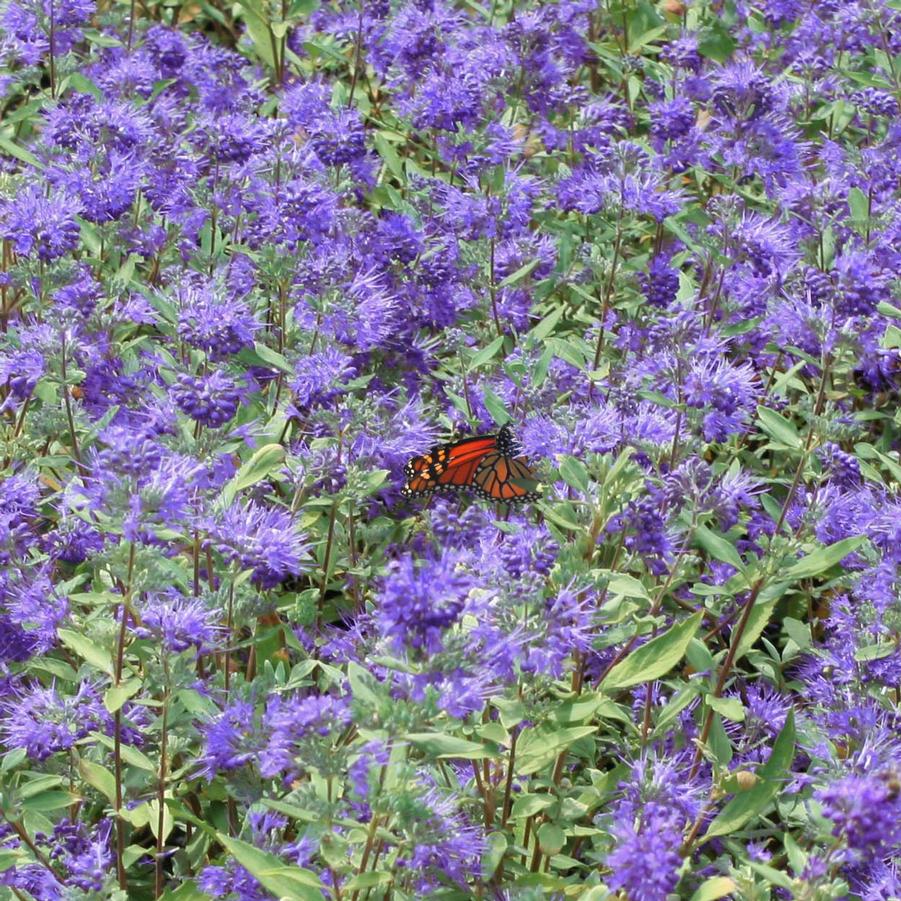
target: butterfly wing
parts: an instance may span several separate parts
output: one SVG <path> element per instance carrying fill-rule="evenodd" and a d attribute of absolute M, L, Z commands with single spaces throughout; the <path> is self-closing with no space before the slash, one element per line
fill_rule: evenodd
<path fill-rule="evenodd" d="M 452 490 L 462 490 L 472 488 L 474 475 L 485 458 L 485 454 L 480 455 L 471 455 L 462 459 L 455 461 L 453 465 L 449 465 L 436 479 L 437 487 Z"/>
<path fill-rule="evenodd" d="M 528 465 L 524 457 L 512 457 L 499 451 L 485 457 L 473 476 L 473 485 L 479 494 L 487 499 L 504 503 L 523 503 L 537 500 L 539 496 L 533 489 L 536 483 L 535 473 Z"/>
<path fill-rule="evenodd" d="M 414 457 L 405 464 L 404 471 L 405 476 L 409 480 L 426 473 L 434 474 L 442 470 L 447 460 L 447 447 L 435 445 L 427 454 Z"/>
<path fill-rule="evenodd" d="M 402 490 L 402 494 L 407 497 L 416 497 L 428 494 L 437 489 L 457 490 L 471 485 L 473 475 L 486 455 L 496 450 L 496 436 L 477 436 L 448 444 L 435 446 L 428 454 L 412 458 L 405 466 L 404 471 L 407 481 Z"/>

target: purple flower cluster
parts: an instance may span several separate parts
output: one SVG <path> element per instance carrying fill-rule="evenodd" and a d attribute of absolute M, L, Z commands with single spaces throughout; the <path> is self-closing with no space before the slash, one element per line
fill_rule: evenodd
<path fill-rule="evenodd" d="M 47 901 L 89 894 L 162 898 L 182 890 L 235 901 L 297 892 L 331 898 L 534 898 L 614 893 L 639 901 L 718 896 L 898 897 L 901 650 L 901 442 L 897 414 L 901 365 L 901 108 L 898 91 L 901 13 L 890 0 L 627 3 L 429 0 L 272 4 L 96 4 L 87 0 L 9 0 L 0 11 L 0 804 L 3 890 Z M 508 483 L 519 446 L 539 484 L 534 504 L 489 503 L 485 485 Z M 507 425 L 518 438 L 467 456 L 456 441 Z M 442 490 L 403 491 L 411 471 Z"/>

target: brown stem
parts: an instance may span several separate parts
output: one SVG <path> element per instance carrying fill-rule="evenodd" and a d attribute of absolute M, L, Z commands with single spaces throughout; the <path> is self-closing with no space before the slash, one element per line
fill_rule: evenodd
<path fill-rule="evenodd" d="M 234 581 L 230 580 L 229 586 L 227 608 L 226 633 L 226 643 L 224 655 L 224 685 L 226 697 L 228 696 L 230 688 L 231 654 L 231 649 L 233 630 Z"/>
<path fill-rule="evenodd" d="M 280 39 L 279 46 L 279 84 L 283 84 L 285 76 L 286 54 L 288 34 L 286 28 Z M 285 25 L 285 21 L 287 17 L 288 11 L 287 0 L 282 0 L 281 7 L 281 24 Z"/>
<path fill-rule="evenodd" d="M 486 828 L 490 825 L 492 819 L 490 810 L 489 793 L 477 763 L 474 759 L 471 764 L 477 786 L 483 800 L 483 805 Z"/>
<path fill-rule="evenodd" d="M 279 353 L 283 353 L 285 346 L 287 315 L 287 288 L 282 280 L 278 284 L 279 319 L 279 323 L 277 339 L 277 348 Z"/>
<path fill-rule="evenodd" d="M 56 97 L 56 78 L 55 55 L 55 15 L 54 0 L 50 0 L 49 7 L 50 12 L 49 33 L 49 69 L 50 91 L 52 99 Z"/>
<path fill-rule="evenodd" d="M 61 336 L 61 371 L 62 391 L 67 419 L 72 441 L 73 453 L 79 472 L 84 476 L 85 470 L 81 457 L 68 388 L 67 381 L 66 348 L 66 333 L 64 329 Z"/>
<path fill-rule="evenodd" d="M 358 79 L 362 53 L 363 8 L 363 0 L 358 0 L 360 6 L 356 36 L 354 57 L 352 77 L 347 104 L 348 108 L 352 106 L 356 86 Z"/>
<path fill-rule="evenodd" d="M 530 837 L 532 829 L 532 824 L 534 819 L 534 815 L 527 817 L 527 818 L 522 841 L 523 853 L 521 857 L 522 864 L 524 865 L 525 861 Z"/>
<path fill-rule="evenodd" d="M 363 852 L 360 865 L 358 869 L 358 874 L 364 873 L 368 864 L 369 857 L 374 846 L 375 836 L 380 817 L 374 813 L 371 818 L 367 833 L 366 841 Z M 356 889 L 351 897 L 351 901 L 357 901 L 360 889 Z"/>
<path fill-rule="evenodd" d="M 359 868 L 358 874 L 365 872 L 373 847 L 377 847 L 373 861 L 373 869 L 377 862 L 381 847 L 381 843 L 375 844 L 375 838 L 378 825 L 381 818 L 379 814 L 373 812 L 367 833 L 367 837 Z M 381 767 L 379 779 L 378 791 L 379 795 L 383 788 L 388 767 L 387 764 Z M 355 890 L 350 901 L 357 901 L 360 890 Z M 389 741 L 388 750 L 389 758 L 391 751 L 391 746 Z M 367 889 L 367 899 L 369 894 L 369 889 Z M 371 806 L 375 805 L 376 798 Z"/>
<path fill-rule="evenodd" d="M 643 747 L 647 742 L 651 721 L 652 699 L 653 687 L 653 683 L 647 683 L 645 690 L 645 694 L 643 715 L 641 733 L 641 743 Z M 656 633 L 656 629 L 653 631 Z"/>
<path fill-rule="evenodd" d="M 127 37 L 127 49 L 130 53 L 132 47 L 134 31 L 134 26 L 136 14 L 136 0 L 131 0 L 128 30 Z"/>
<path fill-rule="evenodd" d="M 358 557 L 356 545 L 355 524 L 355 516 L 352 501 L 348 516 L 348 536 L 351 568 L 355 570 L 358 564 Z M 350 585 L 355 607 L 359 612 L 363 612 L 364 605 L 356 575 L 352 573 L 350 577 Z"/>
<path fill-rule="evenodd" d="M 116 865 L 119 887 L 123 892 L 127 891 L 127 878 L 124 861 L 126 822 L 122 814 L 123 802 L 122 760 L 121 751 L 122 715 L 120 706 L 114 714 L 114 757 L 115 799 L 117 820 L 116 841 Z M 120 608 L 120 627 L 118 636 L 114 675 L 114 682 L 117 687 L 121 684 L 124 665 L 124 654 L 136 551 L 133 540 L 130 544 L 125 590 Z"/>
<path fill-rule="evenodd" d="M 715 806 L 714 802 L 711 801 L 704 805 L 698 814 L 688 834 L 684 840 L 681 849 L 682 856 L 687 856 L 691 851 L 692 846 L 706 818 Z"/>
<path fill-rule="evenodd" d="M 534 832 L 534 846 L 529 868 L 531 872 L 538 872 L 542 852 L 541 851 L 537 828 Z"/>
<path fill-rule="evenodd" d="M 193 596 L 197 597 L 200 593 L 200 541 L 199 532 L 195 529 L 193 539 Z"/>
<path fill-rule="evenodd" d="M 30 851 L 37 862 L 47 870 L 60 885 L 66 885 L 66 881 L 56 873 L 47 857 L 40 850 L 33 841 L 21 821 L 15 821 L 8 818 L 4 813 L 0 812 L 3 818 L 13 829 L 20 840 Z"/>
<path fill-rule="evenodd" d="M 781 509 L 776 525 L 774 536 L 780 532 L 801 480 L 816 434 L 816 417 L 820 415 L 825 398 L 825 390 L 831 360 L 827 355 L 823 362 L 821 378 L 810 425 L 801 458 L 796 469 L 792 483 Z M 720 698 L 728 679 L 753 608 L 766 579 L 765 573 L 757 579 L 743 605 L 740 619 L 731 637 L 728 651 L 720 671 L 713 694 L 714 698 Z M 693 778 L 699 769 L 703 754 L 703 750 L 708 740 L 715 712 L 712 708 L 708 707 L 696 747 L 689 778 Z"/>
<path fill-rule="evenodd" d="M 335 525 L 337 513 L 337 499 L 332 504 L 329 520 L 325 550 L 323 560 L 323 569 L 319 595 L 316 623 L 318 629 L 321 624 L 322 609 L 327 589 L 329 568 L 334 537 Z"/>
<path fill-rule="evenodd" d="M 168 660 L 164 649 L 163 654 L 163 664 L 166 677 L 166 687 L 163 699 L 161 731 L 160 759 L 157 792 L 158 814 L 155 865 L 155 898 L 159 898 L 164 893 L 165 881 L 163 865 L 164 861 L 165 838 L 164 834 L 165 814 L 165 791 L 167 775 L 167 745 L 168 733 L 169 673 Z"/>
<path fill-rule="evenodd" d="M 492 236 L 489 243 L 489 290 L 492 308 L 492 312 L 495 323 L 498 336 L 502 335 L 502 330 L 497 307 L 495 276 L 495 240 Z"/>
<path fill-rule="evenodd" d="M 604 345 L 605 335 L 605 322 L 614 285 L 620 255 L 622 236 L 622 210 L 620 209 L 617 221 L 613 254 L 610 273 L 603 296 L 600 317 L 598 341 L 593 362 L 593 371 L 598 369 Z"/>
<path fill-rule="evenodd" d="M 518 729 L 513 732 L 508 760 L 501 814 L 500 826 L 503 830 L 510 815 L 512 807 L 512 790 L 514 770 L 516 747 L 519 732 Z"/>

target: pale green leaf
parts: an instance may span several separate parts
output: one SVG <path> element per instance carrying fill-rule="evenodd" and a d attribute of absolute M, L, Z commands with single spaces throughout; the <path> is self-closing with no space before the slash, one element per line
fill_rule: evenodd
<path fill-rule="evenodd" d="M 494 752 L 484 745 L 444 733 L 411 733 L 406 735 L 406 739 L 429 756 L 441 759 L 448 758 L 456 758 L 472 760 L 495 756 Z"/>
<path fill-rule="evenodd" d="M 275 855 L 240 840 L 232 838 L 221 832 L 217 832 L 217 839 L 233 858 L 261 883 L 263 887 L 280 898 L 286 897 L 295 901 L 323 901 L 324 889 L 316 874 L 308 870 L 287 863 Z"/>
<path fill-rule="evenodd" d="M 285 448 L 279 444 L 267 444 L 257 449 L 250 459 L 242 465 L 238 471 L 223 488 L 220 497 L 222 506 L 229 506 L 239 492 L 259 482 L 281 467 L 285 458 Z"/>
<path fill-rule="evenodd" d="M 859 548 L 866 540 L 866 536 L 856 536 L 844 539 L 826 547 L 821 548 L 802 558 L 794 564 L 784 573 L 784 577 L 793 581 L 812 578 L 830 569 L 847 556 Z"/>
<path fill-rule="evenodd" d="M 111 805 L 115 805 L 116 797 L 116 787 L 114 774 L 99 764 L 85 759 L 80 759 L 78 763 L 79 772 L 84 781 L 96 789 L 107 798 Z"/>
<path fill-rule="evenodd" d="M 724 807 L 711 823 L 704 836 L 705 840 L 718 836 L 732 835 L 767 808 L 788 779 L 790 766 L 794 757 L 795 736 L 794 713 L 790 709 L 785 725 L 776 739 L 770 756 L 767 761 L 758 771 L 761 781 L 749 790 L 735 795 Z"/>
<path fill-rule="evenodd" d="M 652 639 L 632 652 L 612 669 L 603 682 L 604 691 L 614 691 L 660 678 L 668 672 L 682 659 L 691 640 L 701 623 L 702 613 L 697 612 L 664 633 Z"/>

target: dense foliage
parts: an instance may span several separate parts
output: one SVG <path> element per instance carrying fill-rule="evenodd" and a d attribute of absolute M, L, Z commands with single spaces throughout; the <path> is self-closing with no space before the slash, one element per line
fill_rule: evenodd
<path fill-rule="evenodd" d="M 0 6 L 0 479 L 0 897 L 46 899 L 585 899 L 896 899 L 901 897 L 901 575 L 899 420 L 901 225 L 901 8 L 895 0 L 490 0 L 100 0 L 6 0 Z M 440 442 L 510 423 L 542 486 L 538 502 L 509 507 L 458 494 L 404 498 L 404 462 Z"/>

